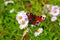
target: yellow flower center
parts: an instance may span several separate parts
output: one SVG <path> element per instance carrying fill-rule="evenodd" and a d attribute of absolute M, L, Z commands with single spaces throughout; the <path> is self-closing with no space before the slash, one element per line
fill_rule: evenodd
<path fill-rule="evenodd" d="M 19 16 L 19 19 L 22 19 L 22 16 Z"/>
<path fill-rule="evenodd" d="M 55 11 L 54 9 L 54 13 L 57 13 L 56 9 Z"/>
<path fill-rule="evenodd" d="M 22 20 L 22 23 L 20 24 L 24 25 L 25 23 L 26 22 Z"/>
<path fill-rule="evenodd" d="M 40 32 L 40 30 L 37 30 L 37 32 Z"/>

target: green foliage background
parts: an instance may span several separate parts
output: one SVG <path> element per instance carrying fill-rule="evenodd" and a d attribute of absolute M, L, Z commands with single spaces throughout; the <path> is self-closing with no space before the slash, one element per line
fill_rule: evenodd
<path fill-rule="evenodd" d="M 16 19 L 16 16 L 17 12 L 21 11 L 22 10 L 27 11 L 25 12 L 31 12 L 36 15 L 40 15 L 42 12 L 44 15 L 44 11 L 43 13 L 41 9 L 42 9 L 42 6 L 40 5 L 44 4 L 45 6 L 46 0 L 41 0 L 39 3 L 38 0 L 13 0 L 14 2 L 14 4 L 10 4 L 6 6 L 4 4 L 5 1 L 4 0 L 0 0 L 0 40 L 22 40 L 22 38 L 23 30 L 21 30 L 19 29 L 19 25 Z M 59 19 L 54 22 L 51 22 L 51 14 L 50 16 L 47 12 L 46 16 L 47 14 L 46 20 L 40 24 L 40 25 L 33 28 L 30 28 L 32 29 L 28 32 L 28 36 L 29 40 L 60 40 L 60 26 L 58 24 L 60 21 L 60 15 L 56 17 Z M 34 30 L 36 30 L 36 29 L 41 27 L 44 26 L 44 30 L 42 34 L 36 37 L 34 37 Z M 60 6 L 60 0 L 49 0 L 49 2 L 48 3 L 52 5 L 56 5 Z M 24 7 L 28 4 L 28 1 L 30 1 L 32 6 L 30 10 L 28 11 L 28 9 Z M 12 13 L 8 12 L 13 8 L 16 10 Z"/>

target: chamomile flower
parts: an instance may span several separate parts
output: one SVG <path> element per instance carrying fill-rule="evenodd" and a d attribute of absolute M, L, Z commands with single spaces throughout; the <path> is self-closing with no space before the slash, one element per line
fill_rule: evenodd
<path fill-rule="evenodd" d="M 53 22 L 57 20 L 57 17 L 52 17 L 51 20 Z"/>
<path fill-rule="evenodd" d="M 51 11 L 48 13 L 51 14 L 52 16 L 56 16 L 59 15 L 59 7 L 57 6 L 52 6 Z"/>
<path fill-rule="evenodd" d="M 15 2 L 13 1 L 5 1 L 5 3 L 6 7 L 9 3 L 13 4 Z"/>
<path fill-rule="evenodd" d="M 43 28 L 40 28 L 36 31 L 35 31 L 34 35 L 35 37 L 40 35 L 43 31 Z"/>
<path fill-rule="evenodd" d="M 16 15 L 16 19 L 20 25 L 20 29 L 23 29 L 28 26 L 28 22 L 29 22 L 28 18 L 25 12 L 23 11 L 22 11 L 18 12 L 18 14 Z"/>
<path fill-rule="evenodd" d="M 28 19 L 27 14 L 26 16 L 26 12 L 22 11 L 18 12 L 18 14 L 16 16 L 16 20 L 19 21 L 23 19 Z"/>
<path fill-rule="evenodd" d="M 28 23 L 29 21 L 22 20 L 20 23 L 20 29 L 23 29 L 28 26 Z"/>

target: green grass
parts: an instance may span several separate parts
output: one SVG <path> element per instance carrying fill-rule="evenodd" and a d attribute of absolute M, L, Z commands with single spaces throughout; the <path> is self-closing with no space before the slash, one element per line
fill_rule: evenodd
<path fill-rule="evenodd" d="M 44 12 L 42 12 L 41 8 L 42 10 L 42 6 L 40 5 L 44 4 L 45 5 L 46 0 L 42 1 L 44 0 L 40 1 L 40 2 L 39 4 L 37 0 L 36 1 L 32 0 L 30 0 L 32 6 L 30 10 L 28 11 L 28 10 L 27 6 L 25 9 L 25 6 L 29 3 L 26 1 L 21 0 L 23 1 L 20 0 L 13 0 L 14 2 L 15 3 L 11 5 L 10 3 L 8 6 L 5 6 L 4 4 L 4 0 L 0 0 L 0 40 L 22 40 L 22 38 L 23 30 L 21 30 L 19 29 L 19 25 L 16 19 L 16 16 L 17 12 L 18 12 L 22 10 L 27 11 L 25 12 L 31 12 L 36 15 L 44 14 Z M 60 16 L 57 17 L 58 19 L 58 20 L 54 22 L 51 22 L 50 18 L 51 20 L 51 14 L 50 16 L 47 12 L 46 16 L 47 14 L 46 20 L 40 24 L 40 25 L 30 29 L 29 33 L 28 31 L 28 36 L 29 40 L 60 40 L 60 26 L 58 24 L 60 20 L 60 17 L 59 19 Z M 34 30 L 41 27 L 44 26 L 44 30 L 42 34 L 36 37 L 34 37 Z M 53 5 L 57 5 L 60 6 L 60 0 L 49 0 L 49 4 Z M 9 12 L 10 10 L 11 9 L 13 8 L 16 10 L 12 13 Z M 52 33 L 52 31 L 53 31 L 53 32 Z"/>

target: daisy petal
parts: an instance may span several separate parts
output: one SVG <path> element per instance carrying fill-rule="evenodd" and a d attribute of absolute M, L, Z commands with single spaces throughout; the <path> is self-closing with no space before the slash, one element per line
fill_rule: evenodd
<path fill-rule="evenodd" d="M 34 34 L 35 37 L 39 35 L 43 32 L 43 28 L 39 28 Z"/>
<path fill-rule="evenodd" d="M 59 15 L 59 7 L 57 6 L 52 6 L 52 8 L 50 12 L 49 12 L 52 16 L 56 16 Z"/>
<path fill-rule="evenodd" d="M 51 20 L 53 22 L 57 20 L 57 17 L 52 17 Z"/>

